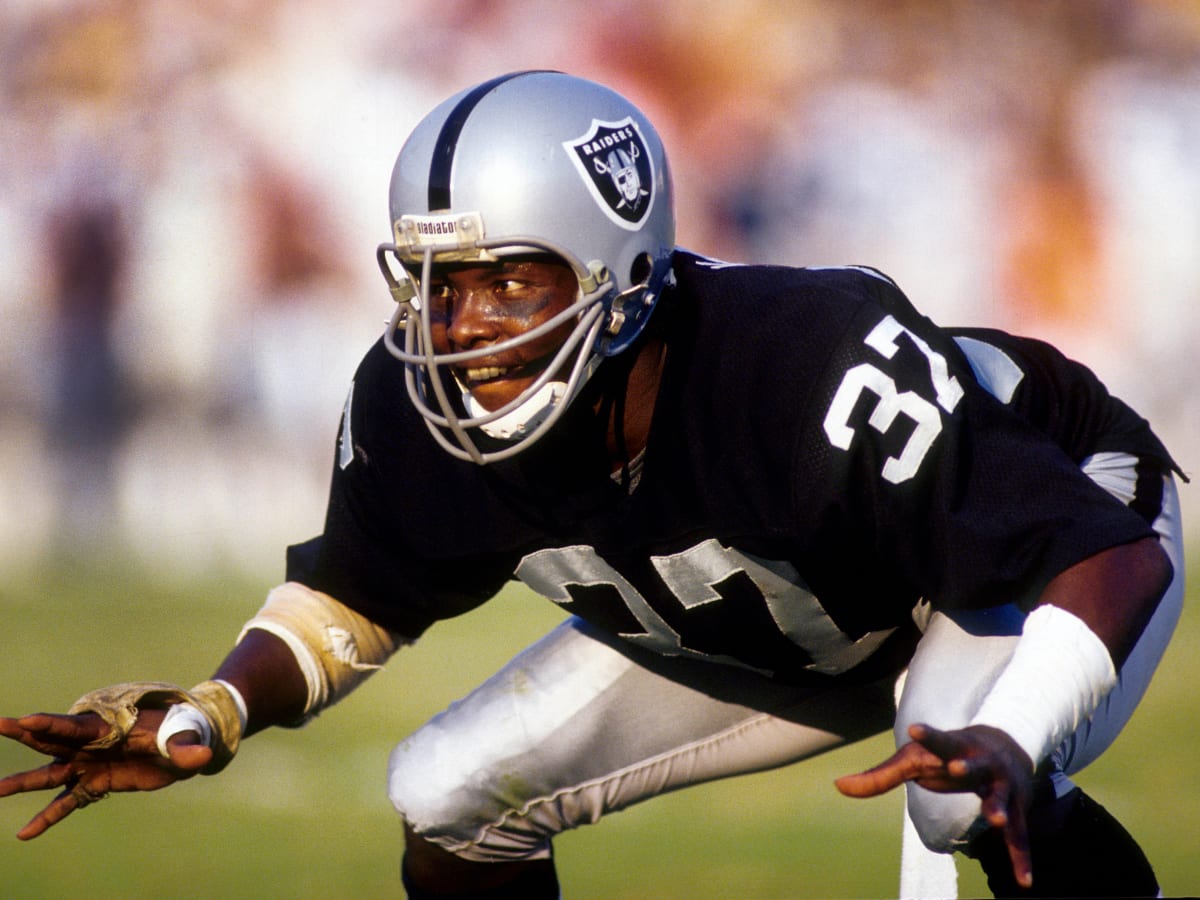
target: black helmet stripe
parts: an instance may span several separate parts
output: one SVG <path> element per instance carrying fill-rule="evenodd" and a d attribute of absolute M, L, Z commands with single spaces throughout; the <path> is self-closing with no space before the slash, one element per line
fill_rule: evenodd
<path fill-rule="evenodd" d="M 451 173 L 458 140 L 466 121 L 473 110 L 484 97 L 502 83 L 521 76 L 544 70 L 529 70 L 506 74 L 479 84 L 463 97 L 444 122 L 433 151 L 428 188 L 428 203 L 430 212 L 451 209 Z"/>

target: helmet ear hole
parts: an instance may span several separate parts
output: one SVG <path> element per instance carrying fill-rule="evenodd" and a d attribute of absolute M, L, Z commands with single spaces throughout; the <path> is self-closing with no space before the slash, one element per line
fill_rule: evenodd
<path fill-rule="evenodd" d="M 630 270 L 630 283 L 633 285 L 640 285 L 646 283 L 649 279 L 653 271 L 653 261 L 650 254 L 644 252 L 637 255 L 632 264 Z"/>

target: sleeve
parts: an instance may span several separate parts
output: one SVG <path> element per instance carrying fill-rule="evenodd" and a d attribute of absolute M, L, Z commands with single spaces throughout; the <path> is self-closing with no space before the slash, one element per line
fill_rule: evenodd
<path fill-rule="evenodd" d="M 864 303 L 831 352 L 815 394 L 809 437 L 798 449 L 800 471 L 816 475 L 802 478 L 797 504 L 818 512 L 813 552 L 831 578 L 849 578 L 862 591 L 907 589 L 941 607 L 986 607 L 1014 601 L 1031 605 L 1054 575 L 1104 549 L 1152 534 L 1145 522 L 1089 480 L 1061 447 L 982 389 L 948 335 L 914 312 L 895 286 L 880 280 L 873 286 L 879 302 Z"/>
<path fill-rule="evenodd" d="M 999 378 L 1006 386 L 999 398 L 1016 414 L 1045 433 L 1078 463 L 1097 452 L 1127 452 L 1153 464 L 1159 471 L 1185 475 L 1146 420 L 1120 399 L 1114 396 L 1090 368 L 1068 357 L 1047 342 L 990 329 L 949 329 L 949 333 L 966 355 L 977 380 L 986 384 Z M 1006 369 L 1014 374 L 1005 377 L 1002 373 Z"/>
<path fill-rule="evenodd" d="M 435 521 L 445 520 L 452 475 L 442 471 L 444 461 L 413 435 L 424 431 L 407 400 L 400 368 L 380 358 L 382 345 L 376 345 L 358 369 L 343 412 L 322 535 L 288 549 L 287 577 L 332 596 L 379 625 L 414 640 L 435 621 L 468 611 L 492 597 L 509 577 L 508 561 L 459 551 L 464 542 L 444 540 L 434 544 Z"/>

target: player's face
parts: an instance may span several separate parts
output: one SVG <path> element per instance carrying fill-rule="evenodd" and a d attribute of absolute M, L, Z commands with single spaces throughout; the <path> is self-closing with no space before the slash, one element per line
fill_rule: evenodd
<path fill-rule="evenodd" d="M 577 298 L 578 282 L 568 265 L 541 257 L 536 260 L 513 260 L 484 265 L 454 265 L 435 268 L 430 285 L 430 320 L 434 350 L 439 353 L 484 349 L 524 334 L 569 307 Z M 569 321 L 546 334 L 515 347 L 497 346 L 496 352 L 455 368 L 456 375 L 485 409 L 492 411 L 511 401 L 532 384 L 571 333 L 574 322 Z"/>

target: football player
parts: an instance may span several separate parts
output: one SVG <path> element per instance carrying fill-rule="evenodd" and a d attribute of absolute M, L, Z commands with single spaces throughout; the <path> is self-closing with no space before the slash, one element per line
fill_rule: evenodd
<path fill-rule="evenodd" d="M 0 732 L 55 758 L 43 768 L 0 780 L 0 795 L 45 788 L 59 792 L 19 835 L 30 839 L 107 792 L 150 789 L 227 764 L 243 737 L 272 725 L 300 725 L 336 701 L 435 623 L 484 603 L 515 577 L 571 614 L 559 627 L 396 747 L 389 764 L 389 795 L 407 825 L 403 882 L 411 896 L 558 896 L 551 841 L 556 834 L 672 789 L 789 763 L 894 728 L 898 751 L 874 769 L 838 781 L 844 794 L 865 798 L 904 784 L 912 827 L 929 849 L 979 858 L 997 894 L 1156 894 L 1156 876 L 1134 840 L 1069 778 L 1112 744 L 1147 686 L 1180 614 L 1183 564 L 1174 462 L 1144 420 L 1053 346 L 991 330 L 940 328 L 919 314 L 891 278 L 866 267 L 808 269 L 728 264 L 675 248 L 671 174 L 658 134 L 640 111 L 609 88 L 558 72 L 518 72 L 477 85 L 443 102 L 418 125 L 398 155 L 390 187 L 391 239 L 377 251 L 396 314 L 358 369 L 343 412 L 323 534 L 288 551 L 286 582 L 271 592 L 213 678 L 192 689 L 136 682 L 86 694 L 66 714 L 0 720 Z"/>

